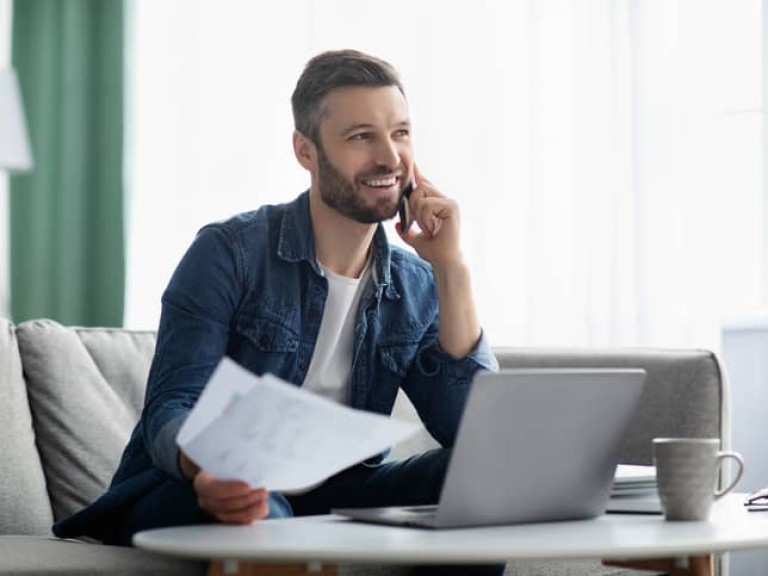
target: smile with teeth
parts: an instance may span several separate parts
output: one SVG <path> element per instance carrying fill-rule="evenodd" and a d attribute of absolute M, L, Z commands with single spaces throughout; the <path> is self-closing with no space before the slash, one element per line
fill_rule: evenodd
<path fill-rule="evenodd" d="M 397 177 L 391 176 L 393 177 L 362 180 L 362 181 L 365 186 L 377 188 L 387 188 L 393 186 L 397 183 Z"/>

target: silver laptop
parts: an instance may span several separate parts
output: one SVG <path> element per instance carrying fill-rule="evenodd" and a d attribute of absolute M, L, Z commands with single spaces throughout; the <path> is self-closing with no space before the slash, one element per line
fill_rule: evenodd
<path fill-rule="evenodd" d="M 438 504 L 433 506 L 333 509 L 333 513 L 361 521 L 428 528 L 446 528 L 585 519 L 605 513 L 623 439 L 640 397 L 645 376 L 642 369 L 521 369 L 477 373 L 464 412 Z"/>

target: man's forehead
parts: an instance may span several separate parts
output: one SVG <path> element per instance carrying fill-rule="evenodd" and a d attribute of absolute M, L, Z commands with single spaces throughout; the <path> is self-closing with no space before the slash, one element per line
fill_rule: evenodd
<path fill-rule="evenodd" d="M 356 125 L 400 124 L 409 122 L 409 115 L 407 102 L 397 86 L 386 86 L 384 87 L 346 87 L 334 89 L 324 98 L 321 109 L 321 121 L 333 124 Z"/>

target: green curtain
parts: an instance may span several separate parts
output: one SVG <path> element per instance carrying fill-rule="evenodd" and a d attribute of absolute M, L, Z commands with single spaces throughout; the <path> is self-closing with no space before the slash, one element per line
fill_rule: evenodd
<path fill-rule="evenodd" d="M 18 0 L 13 4 L 12 62 L 17 71 L 25 105 L 35 166 L 31 173 L 11 177 L 10 218 L 11 315 L 16 323 L 31 318 L 48 317 L 68 325 L 95 326 L 121 326 L 123 321 L 124 289 L 123 184 L 123 53 L 124 23 L 123 0 Z"/>

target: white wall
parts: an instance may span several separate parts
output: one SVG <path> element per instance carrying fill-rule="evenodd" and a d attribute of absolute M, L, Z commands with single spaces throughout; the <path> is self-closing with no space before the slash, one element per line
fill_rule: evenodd
<path fill-rule="evenodd" d="M 764 215 L 763 222 L 768 223 L 768 55 L 768 0 L 763 0 L 762 5 L 762 53 L 763 59 L 761 68 L 762 72 L 762 115 L 763 119 L 762 123 L 763 141 L 763 196 L 764 202 L 763 207 Z M 763 256 L 764 260 L 763 272 L 764 276 L 763 284 L 765 293 L 768 293 L 768 225 L 766 225 L 763 230 L 764 248 Z"/>

